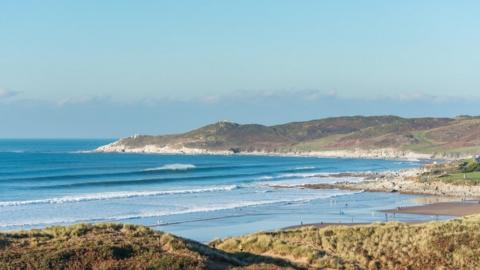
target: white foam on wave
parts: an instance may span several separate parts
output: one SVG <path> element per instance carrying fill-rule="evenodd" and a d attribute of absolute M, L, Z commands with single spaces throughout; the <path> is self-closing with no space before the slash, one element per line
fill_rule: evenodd
<path fill-rule="evenodd" d="M 8 150 L 4 151 L 0 151 L 0 153 L 25 153 L 28 151 L 24 150 Z"/>
<path fill-rule="evenodd" d="M 163 210 L 147 211 L 136 214 L 127 215 L 111 217 L 106 220 L 120 221 L 119 220 L 135 219 L 157 217 L 175 215 L 195 213 L 204 212 L 211 212 L 225 210 L 229 210 L 247 207 L 254 207 L 273 204 L 286 203 L 306 203 L 314 200 L 331 198 L 348 195 L 351 195 L 363 192 L 364 191 L 339 191 L 339 190 L 332 194 L 324 194 L 308 196 L 292 199 L 263 200 L 257 201 L 247 201 L 239 202 L 223 203 L 220 205 L 216 205 L 200 207 L 193 207 L 180 210 L 173 211 Z"/>
<path fill-rule="evenodd" d="M 302 166 L 300 167 L 295 167 L 294 170 L 305 170 L 314 169 L 317 167 L 311 166 Z"/>
<path fill-rule="evenodd" d="M 223 203 L 221 205 L 217 205 L 192 207 L 179 210 L 162 210 L 146 211 L 134 214 L 113 216 L 99 219 L 100 218 L 92 219 L 73 219 L 63 218 L 49 219 L 48 221 L 42 220 L 38 220 L 22 223 L 0 223 L 0 228 L 28 227 L 45 226 L 60 224 L 70 224 L 84 222 L 93 222 L 116 221 L 158 217 L 184 214 L 219 211 L 237 209 L 247 207 L 254 207 L 266 205 L 283 203 L 287 204 L 298 203 L 305 203 L 319 199 L 326 199 L 357 194 L 364 191 L 344 191 L 336 190 L 336 192 L 327 194 L 324 193 L 292 199 L 263 200 Z"/>
<path fill-rule="evenodd" d="M 75 154 L 88 154 L 95 153 L 95 150 L 78 150 L 74 151 L 70 151 L 66 153 Z"/>
<path fill-rule="evenodd" d="M 318 173 L 289 173 L 281 174 L 274 176 L 262 176 L 257 179 L 260 180 L 270 180 L 289 179 L 310 178 L 319 177 L 324 177 L 329 175 L 332 173 L 322 173 L 316 172 Z"/>
<path fill-rule="evenodd" d="M 317 177 L 323 175 L 320 173 L 287 173 L 285 174 L 281 174 L 277 177 L 280 179 L 285 178 L 306 178 Z"/>
<path fill-rule="evenodd" d="M 308 184 L 334 184 L 346 182 L 351 183 L 355 183 L 363 181 L 365 179 L 362 177 L 344 177 L 340 178 L 332 177 L 312 177 L 308 178 L 301 178 L 281 180 L 271 181 L 266 181 L 262 183 L 263 186 L 274 187 L 297 187 Z"/>
<path fill-rule="evenodd" d="M 192 164 L 185 164 L 179 163 L 176 163 L 172 164 L 167 164 L 159 167 L 149 168 L 145 169 L 145 171 L 153 171 L 170 170 L 188 170 L 196 168 L 196 166 Z"/>
<path fill-rule="evenodd" d="M 135 191 L 109 192 L 85 194 L 50 198 L 44 199 L 33 200 L 17 201 L 8 201 L 0 202 L 0 207 L 16 206 L 38 204 L 56 204 L 71 203 L 87 201 L 105 200 L 116 199 L 139 197 L 155 196 L 168 195 L 181 194 L 202 193 L 206 192 L 229 191 L 239 188 L 239 186 L 235 185 L 228 185 L 226 186 L 217 186 L 208 188 L 188 189 L 171 190 L 151 191 Z"/>

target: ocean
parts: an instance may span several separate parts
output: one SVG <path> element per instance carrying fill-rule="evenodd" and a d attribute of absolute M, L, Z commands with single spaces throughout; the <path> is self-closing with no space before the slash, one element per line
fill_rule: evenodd
<path fill-rule="evenodd" d="M 385 160 L 230 155 L 172 155 L 97 153 L 86 152 L 114 140 L 10 140 L 2 139 L 0 143 L 0 230 L 26 229 L 86 222 L 117 222 L 141 224 L 203 242 L 226 237 L 302 224 L 322 222 L 360 222 L 385 221 L 385 216 L 377 210 L 417 204 L 420 196 L 391 193 L 292 188 L 293 185 L 312 183 L 331 183 L 337 181 L 359 181 L 359 178 L 350 177 L 341 179 L 328 176 L 333 173 L 396 170 L 418 166 L 419 162 Z M 388 218 L 398 220 L 427 220 L 433 217 L 406 214 Z"/>

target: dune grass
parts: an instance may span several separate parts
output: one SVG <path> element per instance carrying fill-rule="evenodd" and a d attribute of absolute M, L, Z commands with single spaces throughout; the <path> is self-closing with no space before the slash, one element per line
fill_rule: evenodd
<path fill-rule="evenodd" d="M 415 225 L 395 222 L 352 226 L 331 226 L 323 228 L 308 227 L 272 232 L 266 232 L 214 241 L 208 246 L 141 226 L 110 224 L 88 225 L 83 224 L 66 227 L 53 227 L 41 230 L 22 231 L 9 233 L 0 233 L 0 269 L 173 269 L 354 269 L 480 269 L 480 216 L 471 216 L 448 221 L 424 223 Z"/>
<path fill-rule="evenodd" d="M 337 226 L 322 228 L 316 228 L 312 227 L 267 233 L 259 233 L 247 236 L 215 241 L 210 244 L 214 247 L 231 253 L 240 252 L 249 252 L 257 254 L 266 254 L 290 259 L 309 268 L 332 269 L 480 269 L 480 217 L 467 217 L 445 222 L 433 222 L 424 224 L 412 225 L 401 223 L 392 223 L 354 226 Z"/>
<path fill-rule="evenodd" d="M 291 265 L 286 261 L 251 254 L 245 255 L 240 259 L 235 256 L 193 241 L 183 239 L 167 233 L 155 231 L 143 226 L 139 226 L 116 224 L 102 224 L 96 225 L 80 224 L 67 227 L 53 227 L 40 230 L 34 230 L 0 234 L 0 269 L 160 269 L 177 270 L 184 269 L 229 269 L 234 268 L 245 269 L 293 269 Z"/>

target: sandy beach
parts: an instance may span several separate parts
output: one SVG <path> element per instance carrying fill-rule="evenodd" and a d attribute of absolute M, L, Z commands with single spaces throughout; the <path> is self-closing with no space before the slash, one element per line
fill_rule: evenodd
<path fill-rule="evenodd" d="M 411 214 L 435 216 L 449 216 L 456 217 L 480 214 L 480 201 L 452 201 L 448 202 L 439 202 L 416 206 L 400 207 L 393 209 L 382 210 L 381 212 L 392 214 Z M 373 223 L 337 223 L 322 222 L 318 223 L 314 223 L 291 226 L 283 228 L 284 230 L 293 229 L 304 227 L 309 227 L 324 228 L 330 226 L 346 226 L 369 225 Z M 408 224 L 418 224 L 423 223 L 426 221 L 407 221 Z"/>
<path fill-rule="evenodd" d="M 382 212 L 391 213 L 416 214 L 427 215 L 433 215 L 456 216 L 465 216 L 469 215 L 480 214 L 480 205 L 479 201 L 463 201 L 459 202 L 442 202 L 436 203 L 417 206 L 404 207 L 400 207 L 396 209 L 391 209 L 385 210 Z"/>

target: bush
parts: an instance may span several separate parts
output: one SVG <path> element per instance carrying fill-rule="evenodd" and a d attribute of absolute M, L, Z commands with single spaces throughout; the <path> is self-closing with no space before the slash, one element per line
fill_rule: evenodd
<path fill-rule="evenodd" d="M 472 159 L 463 162 L 460 167 L 461 172 L 466 173 L 468 173 L 476 171 L 480 168 L 479 163 Z"/>

